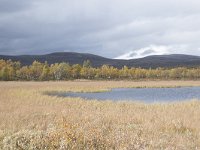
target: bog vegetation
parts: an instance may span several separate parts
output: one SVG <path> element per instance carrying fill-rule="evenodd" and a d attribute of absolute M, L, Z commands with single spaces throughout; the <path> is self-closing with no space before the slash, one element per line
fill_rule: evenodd
<path fill-rule="evenodd" d="M 112 88 L 125 87 L 137 87 L 190 86 L 200 86 L 200 81 L 143 81 L 139 82 L 129 81 L 65 81 L 61 82 L 0 82 L 0 149 L 7 150 L 79 150 L 122 150 L 200 150 L 200 121 L 199 117 L 200 111 L 200 102 L 196 100 L 166 104 L 147 104 L 136 102 L 127 102 L 123 101 L 119 102 L 90 100 L 89 101 L 79 98 L 66 98 L 45 95 L 43 92 L 48 91 L 92 91 L 103 90 Z"/>
<path fill-rule="evenodd" d="M 0 79 L 5 81 L 10 80 L 34 80 L 38 81 L 55 80 L 59 80 L 82 79 L 131 79 L 135 80 L 142 79 L 200 79 L 200 67 L 192 68 L 179 67 L 175 68 L 161 68 L 153 69 L 133 68 L 129 68 L 126 66 L 120 69 L 108 65 L 104 65 L 98 68 L 93 68 L 89 60 L 84 61 L 82 66 L 78 64 L 72 65 L 65 63 L 57 63 L 50 65 L 47 62 L 43 63 L 35 61 L 29 66 L 21 66 L 20 62 L 14 62 L 10 60 L 6 61 L 4 60 L 0 60 Z"/>

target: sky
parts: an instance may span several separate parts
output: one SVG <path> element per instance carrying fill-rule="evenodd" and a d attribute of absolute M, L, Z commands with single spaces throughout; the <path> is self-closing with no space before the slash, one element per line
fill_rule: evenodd
<path fill-rule="evenodd" d="M 200 1 L 198 0 L 0 0 L 0 55 L 42 54 L 57 52 L 71 52 L 90 53 L 110 58 L 130 59 L 134 58 L 138 58 L 150 55 L 175 54 L 176 53 L 181 54 L 200 55 Z"/>

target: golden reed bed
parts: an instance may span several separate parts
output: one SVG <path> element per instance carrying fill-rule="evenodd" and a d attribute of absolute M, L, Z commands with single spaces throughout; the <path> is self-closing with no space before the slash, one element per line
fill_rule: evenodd
<path fill-rule="evenodd" d="M 145 104 L 137 102 L 123 102 L 101 101 L 94 100 L 90 101 L 77 98 L 68 98 L 52 97 L 42 94 L 46 91 L 101 91 L 116 87 L 163 87 L 186 86 L 200 86 L 200 81 L 145 81 L 141 82 L 119 81 L 68 81 L 66 82 L 0 82 L 0 149 L 9 149 L 7 150 L 18 149 L 20 150 L 25 149 L 58 149 L 62 150 L 69 149 L 153 149 L 179 149 L 183 150 L 194 149 L 200 149 L 200 102 L 197 100 L 190 100 L 186 102 L 163 104 Z"/>

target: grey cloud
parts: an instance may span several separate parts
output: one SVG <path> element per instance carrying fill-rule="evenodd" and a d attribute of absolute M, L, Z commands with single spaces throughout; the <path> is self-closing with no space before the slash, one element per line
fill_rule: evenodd
<path fill-rule="evenodd" d="M 129 57 L 134 57 L 138 54 L 135 52 L 134 52 L 130 54 Z"/>
<path fill-rule="evenodd" d="M 154 50 L 147 50 L 141 53 L 143 55 L 147 55 L 151 54 L 155 52 Z"/>
<path fill-rule="evenodd" d="M 124 1 L 120 0 L 86 0 L 82 1 L 78 0 L 20 0 L 16 1 L 10 0 L 0 0 L 0 54 L 40 54 L 58 51 L 72 51 L 93 53 L 109 57 L 115 57 L 131 51 L 143 48 L 153 44 L 158 45 L 171 46 L 175 47 L 178 45 L 186 45 L 184 49 L 177 48 L 177 53 L 188 53 L 200 55 L 199 49 L 200 45 L 198 41 L 200 37 L 200 12 L 199 8 L 200 2 L 197 0 L 190 1 L 186 0 L 170 0 L 166 1 L 154 0 L 128 0 Z"/>
<path fill-rule="evenodd" d="M 31 2 L 27 0 L 19 0 L 15 1 L 11 0 L 0 0 L 0 13 L 11 13 L 24 10 L 24 9 L 28 9 L 32 2 Z"/>

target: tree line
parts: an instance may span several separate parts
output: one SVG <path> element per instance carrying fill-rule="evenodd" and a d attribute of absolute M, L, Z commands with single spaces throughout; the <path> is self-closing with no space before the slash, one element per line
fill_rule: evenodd
<path fill-rule="evenodd" d="M 161 68 L 151 69 L 135 68 L 129 68 L 125 66 L 120 69 L 108 65 L 104 65 L 100 67 L 96 68 L 92 67 L 92 66 L 89 60 L 84 61 L 82 65 L 78 64 L 71 65 L 68 63 L 62 62 L 64 63 L 57 63 L 49 65 L 47 62 L 43 63 L 36 61 L 33 62 L 32 65 L 26 66 L 21 66 L 20 62 L 16 62 L 9 60 L 0 60 L 0 80 L 5 81 L 23 80 L 24 81 L 39 81 L 58 80 L 62 80 L 85 79 L 128 79 L 132 80 L 149 79 L 163 79 L 167 80 L 172 79 L 200 79 L 200 67 L 190 68 L 183 67 L 171 68 Z"/>

